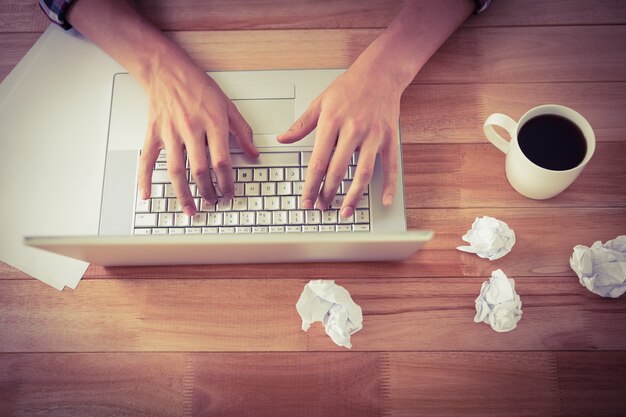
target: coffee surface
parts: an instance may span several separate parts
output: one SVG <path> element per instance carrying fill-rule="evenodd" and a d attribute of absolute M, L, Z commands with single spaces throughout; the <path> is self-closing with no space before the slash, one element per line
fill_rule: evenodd
<path fill-rule="evenodd" d="M 587 152 L 587 143 L 583 133 L 577 125 L 565 117 L 547 114 L 534 117 L 525 122 L 518 132 L 518 143 L 525 156 L 535 164 L 545 169 L 561 171 L 571 169 L 579 165 L 584 159 Z"/>

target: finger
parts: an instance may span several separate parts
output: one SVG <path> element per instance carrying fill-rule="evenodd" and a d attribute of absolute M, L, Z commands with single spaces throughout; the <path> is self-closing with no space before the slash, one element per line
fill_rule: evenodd
<path fill-rule="evenodd" d="M 321 100 L 319 97 L 311 103 L 307 109 L 291 126 L 288 131 L 278 136 L 277 139 L 279 142 L 284 144 L 293 143 L 302 139 L 316 127 L 321 113 Z"/>
<path fill-rule="evenodd" d="M 138 178 L 139 196 L 145 200 L 151 197 L 152 173 L 154 169 L 155 163 L 162 148 L 162 143 L 159 139 L 154 128 L 149 126 L 140 157 L 139 162 Z"/>
<path fill-rule="evenodd" d="M 212 124 L 207 130 L 207 139 L 209 147 L 209 155 L 212 168 L 214 172 L 221 192 L 224 197 L 228 199 L 232 198 L 234 191 L 234 181 L 231 160 L 228 143 L 228 127 L 226 120 L 222 122 L 214 120 Z"/>
<path fill-rule="evenodd" d="M 386 144 L 382 150 L 382 162 L 384 177 L 382 195 L 383 206 L 390 206 L 393 202 L 395 196 L 398 173 L 398 148 L 396 140 L 396 134 L 394 130 L 390 138 L 386 139 Z"/>
<path fill-rule="evenodd" d="M 340 132 L 340 137 L 337 143 L 340 144 L 346 143 L 343 145 L 338 145 L 331 158 L 319 196 L 317 205 L 319 209 L 326 210 L 331 207 L 331 203 L 335 196 L 344 178 L 351 160 L 354 148 L 349 145 L 350 141 L 348 140 L 343 140 Z"/>
<path fill-rule="evenodd" d="M 191 216 L 196 212 L 195 204 L 189 188 L 182 145 L 177 144 L 167 147 L 167 168 L 170 179 L 180 205 L 186 215 Z"/>
<path fill-rule="evenodd" d="M 253 133 L 252 129 L 240 113 L 234 104 L 229 101 L 228 104 L 228 108 L 229 128 L 235 137 L 241 149 L 248 155 L 254 157 L 258 157 L 259 153 L 253 142 Z"/>
<path fill-rule="evenodd" d="M 189 139 L 185 141 L 185 146 L 187 150 L 191 174 L 196 183 L 200 196 L 207 201 L 213 203 L 217 202 L 217 196 L 211 176 L 210 166 L 206 150 L 206 137 L 204 133 L 196 133 Z"/>
<path fill-rule="evenodd" d="M 360 152 L 356 170 L 352 183 L 344 200 L 340 213 L 342 217 L 347 218 L 353 214 L 356 207 L 364 192 L 371 180 L 373 173 L 377 151 L 375 148 L 363 147 Z"/>
<path fill-rule="evenodd" d="M 320 190 L 320 186 L 325 175 L 333 148 L 337 140 L 338 129 L 334 123 L 329 122 L 320 124 L 317 130 L 314 148 L 307 168 L 307 172 L 303 188 L 303 192 L 301 198 L 303 209 L 311 209 L 318 196 Z"/>

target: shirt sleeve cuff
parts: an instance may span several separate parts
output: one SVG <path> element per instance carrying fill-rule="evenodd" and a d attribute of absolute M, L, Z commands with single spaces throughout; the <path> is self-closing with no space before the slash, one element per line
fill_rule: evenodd
<path fill-rule="evenodd" d="M 39 4 L 41 8 L 48 18 L 54 23 L 60 26 L 64 29 L 69 29 L 73 26 L 66 20 L 66 16 L 72 4 L 73 0 L 39 0 Z"/>
<path fill-rule="evenodd" d="M 481 13 L 490 5 L 491 1 L 492 0 L 475 0 L 476 7 L 475 8 L 474 13 L 477 14 Z"/>

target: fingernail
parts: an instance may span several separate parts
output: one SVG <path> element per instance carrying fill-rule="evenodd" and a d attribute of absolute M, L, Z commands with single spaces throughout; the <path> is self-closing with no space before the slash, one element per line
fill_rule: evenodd
<path fill-rule="evenodd" d="M 324 211 L 328 209 L 328 208 L 326 204 L 319 201 L 315 203 L 317 204 L 316 205 L 315 208 L 319 210 Z"/>
<path fill-rule="evenodd" d="M 188 216 L 193 216 L 196 212 L 196 210 L 194 206 L 190 205 L 187 205 L 183 207 L 183 212 Z"/>
<path fill-rule="evenodd" d="M 341 210 L 341 216 L 344 218 L 348 218 L 353 215 L 353 210 L 351 207 L 347 206 Z"/>
<path fill-rule="evenodd" d="M 140 196 L 142 200 L 147 200 L 149 197 L 147 193 L 145 188 L 140 188 L 139 193 Z"/>
<path fill-rule="evenodd" d="M 387 194 L 389 195 L 384 196 L 383 203 L 384 206 L 388 206 L 392 205 L 394 197 L 392 194 Z"/>
<path fill-rule="evenodd" d="M 302 208 L 307 209 L 311 209 L 313 208 L 313 204 L 312 200 L 308 199 L 306 199 L 302 201 Z"/>

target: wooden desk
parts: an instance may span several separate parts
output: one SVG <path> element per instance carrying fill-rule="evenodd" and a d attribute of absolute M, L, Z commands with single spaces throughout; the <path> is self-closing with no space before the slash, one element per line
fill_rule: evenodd
<path fill-rule="evenodd" d="M 389 416 L 444 415 L 585 416 L 626 415 L 626 299 L 603 299 L 583 289 L 567 263 L 574 245 L 608 240 L 626 232 L 626 2 L 619 0 L 497 0 L 485 14 L 470 19 L 433 58 L 402 97 L 403 152 L 409 227 L 435 229 L 437 238 L 413 258 L 399 264 L 338 264 L 206 266 L 142 268 L 90 268 L 77 290 L 58 292 L 6 265 L 0 266 L 0 415 L 90 416 L 111 415 Z M 401 3 L 396 0 L 293 2 L 286 0 L 244 1 L 216 0 L 208 10 L 201 0 L 180 0 L 176 10 L 166 2 L 141 1 L 143 6 L 153 4 L 150 16 L 208 69 L 347 67 L 395 15 Z M 515 194 L 503 175 L 503 155 L 483 139 L 482 122 L 493 111 L 505 112 L 516 118 L 535 105 L 554 102 L 573 107 L 589 118 L 599 141 L 593 161 L 569 190 L 550 201 L 532 201 Z M 294 306 L 306 281 L 316 278 L 337 279 L 363 308 L 365 328 L 354 336 L 352 351 L 336 347 L 317 324 L 305 334 Z M 482 282 L 498 267 L 515 279 L 523 302 L 523 317 L 516 330 L 500 335 L 486 325 L 473 323 L 474 303 Z M 36 5 L 2 0 L 0 4 L 0 78 L 4 78 L 48 24 Z M 517 233 L 518 242 L 510 255 L 492 262 L 454 250 L 476 216 L 491 215 L 506 221 Z"/>

